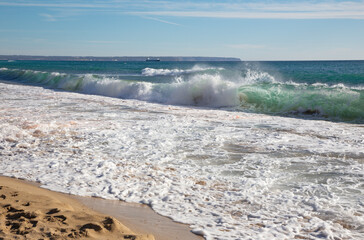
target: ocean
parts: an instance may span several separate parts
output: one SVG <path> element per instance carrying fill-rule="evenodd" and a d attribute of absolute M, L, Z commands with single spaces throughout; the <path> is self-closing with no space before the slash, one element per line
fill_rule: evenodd
<path fill-rule="evenodd" d="M 147 204 L 160 214 L 190 225 L 193 232 L 209 239 L 364 239 L 364 61 L 212 62 L 98 62 L 66 61 L 0 61 L 0 174 L 41 182 L 43 187 L 58 191 L 81 195 L 107 198 Z"/>

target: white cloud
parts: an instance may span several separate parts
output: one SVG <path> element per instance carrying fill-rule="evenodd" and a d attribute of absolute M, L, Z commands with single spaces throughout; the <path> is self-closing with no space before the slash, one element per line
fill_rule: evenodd
<path fill-rule="evenodd" d="M 56 21 L 56 19 L 53 15 L 44 13 L 43 13 L 39 15 L 43 17 L 44 17 L 46 21 L 50 21 L 51 22 Z"/>

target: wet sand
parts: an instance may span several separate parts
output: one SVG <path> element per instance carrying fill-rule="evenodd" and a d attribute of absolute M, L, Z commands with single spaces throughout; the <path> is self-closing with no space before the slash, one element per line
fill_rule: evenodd
<path fill-rule="evenodd" d="M 120 201 L 70 195 L 47 190 L 39 187 L 39 184 L 18 179 L 0 176 L 0 239 L 25 239 L 43 239 L 41 238 L 64 239 L 74 238 L 83 239 L 108 239 L 161 240 L 199 240 L 203 239 L 202 237 L 192 234 L 188 226 L 174 222 L 170 219 L 159 215 L 147 206 L 139 204 L 127 203 Z"/>
<path fill-rule="evenodd" d="M 149 206 L 133 203 L 127 203 L 122 201 L 101 199 L 99 198 L 83 197 L 72 195 L 71 196 L 78 200 L 88 207 L 94 210 L 114 217 L 119 220 L 124 224 L 131 227 L 133 231 L 140 232 L 145 232 L 153 234 L 156 240 L 203 240 L 203 238 L 192 233 L 190 228 L 187 225 L 175 222 L 169 218 L 160 215 L 153 211 Z"/>

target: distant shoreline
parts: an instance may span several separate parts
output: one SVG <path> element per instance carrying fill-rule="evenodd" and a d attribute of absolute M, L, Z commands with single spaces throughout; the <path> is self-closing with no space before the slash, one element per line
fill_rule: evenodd
<path fill-rule="evenodd" d="M 172 56 L 168 57 L 150 56 L 145 56 L 131 57 L 127 56 L 117 57 L 105 57 L 83 56 L 42 56 L 20 55 L 0 55 L 0 60 L 23 60 L 56 61 L 119 61 L 123 62 L 128 61 L 145 61 L 151 58 L 159 59 L 161 61 L 215 61 L 213 62 L 220 61 L 229 61 L 227 62 L 236 61 L 241 61 L 241 58 L 223 57 L 184 57 Z"/>

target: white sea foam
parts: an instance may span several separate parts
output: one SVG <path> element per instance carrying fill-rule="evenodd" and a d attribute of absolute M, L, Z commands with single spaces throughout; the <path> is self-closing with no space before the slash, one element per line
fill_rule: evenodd
<path fill-rule="evenodd" d="M 291 114 L 314 114 L 334 120 L 355 121 L 361 121 L 364 117 L 360 86 L 352 87 L 341 84 L 333 85 L 318 83 L 312 84 L 289 82 L 282 82 L 266 72 L 256 71 L 249 69 L 243 74 L 238 71 L 221 72 L 217 71 L 197 72 L 190 75 L 182 75 L 170 76 L 168 81 L 164 82 L 125 80 L 122 76 L 86 74 L 67 74 L 55 72 L 46 72 L 27 70 L 18 70 L 6 70 L 2 76 L 9 79 L 31 84 L 40 84 L 54 88 L 60 88 L 65 90 L 128 99 L 136 99 L 151 102 L 182 105 L 190 105 L 212 107 L 240 107 L 245 110 L 268 113 Z M 200 69 L 207 69 L 198 65 L 185 71 L 196 71 Z"/>
<path fill-rule="evenodd" d="M 168 86 L 169 98 L 165 102 L 169 104 L 190 105 L 198 105 L 214 107 L 231 106 L 235 106 L 239 104 L 238 91 L 239 84 L 225 80 L 220 75 L 200 74 L 190 78 L 189 81 L 185 82 L 175 83 Z"/>
<path fill-rule="evenodd" d="M 106 77 L 99 79 L 90 74 L 85 75 L 78 91 L 86 93 L 116 97 L 127 99 L 135 99 L 152 102 L 182 105 L 193 105 L 213 107 L 224 107 L 239 106 L 241 99 L 238 90 L 241 85 L 264 82 L 271 83 L 276 82 L 274 77 L 264 72 L 258 72 L 249 70 L 245 76 L 236 76 L 228 78 L 218 73 L 198 73 L 184 78 L 180 76 L 176 76 L 174 82 L 170 83 L 157 83 L 129 81 Z M 197 66 L 188 70 L 183 70 L 153 69 L 153 73 L 157 70 L 161 72 L 173 72 L 194 71 L 196 72 L 208 69 Z M 78 81 L 70 81 L 66 80 L 67 84 L 76 85 Z M 64 88 L 62 84 L 59 87 Z"/>
<path fill-rule="evenodd" d="M 246 73 L 245 77 L 240 79 L 240 82 L 242 82 L 245 84 L 260 83 L 264 82 L 269 83 L 274 83 L 278 82 L 273 76 L 266 72 L 257 71 L 249 69 L 248 69 Z"/>
<path fill-rule="evenodd" d="M 180 74 L 186 72 L 186 70 L 176 69 L 158 69 L 150 68 L 146 68 L 142 70 L 142 75 L 148 76 L 165 75 L 173 75 Z"/>
<path fill-rule="evenodd" d="M 127 99 L 135 99 L 160 103 L 184 105 L 195 105 L 215 107 L 232 106 L 238 105 L 239 101 L 237 91 L 239 84 L 227 81 L 217 74 L 216 75 L 206 74 L 198 74 L 190 77 L 188 81 L 176 81 L 172 83 L 163 83 L 155 84 L 148 82 L 139 82 L 127 81 L 111 78 L 96 79 L 91 75 L 85 75 L 79 90 L 84 93 L 103 95 Z M 59 85 L 62 88 L 69 88 L 70 86 L 64 84 L 72 84 L 71 88 L 78 83 L 74 81 L 67 81 Z"/>
<path fill-rule="evenodd" d="M 364 215 L 364 184 L 363 180 L 364 164 L 364 125 L 287 118 L 230 111 L 161 105 L 146 102 L 54 91 L 36 87 L 0 84 L 0 174 L 40 181 L 44 187 L 63 192 L 145 203 L 161 214 L 191 225 L 193 232 L 204 235 L 206 239 L 292 239 L 297 238 L 320 239 L 363 239 Z M 149 91 L 146 86 L 135 86 L 140 92 Z M 91 81 L 89 88 L 99 89 L 95 82 Z"/>
<path fill-rule="evenodd" d="M 153 95 L 153 84 L 148 82 L 133 82 L 120 80 L 112 78 L 105 77 L 102 79 L 96 79 L 90 74 L 86 74 L 83 79 L 80 91 L 91 94 L 103 95 L 113 97 L 131 99 L 148 100 L 152 100 Z"/>
<path fill-rule="evenodd" d="M 188 69 L 162 69 L 148 68 L 144 68 L 142 71 L 142 75 L 147 76 L 155 76 L 178 75 L 186 73 L 192 73 L 201 72 L 209 70 L 218 70 L 220 71 L 225 69 L 223 68 L 207 67 L 203 67 L 197 65 L 192 68 Z"/>

